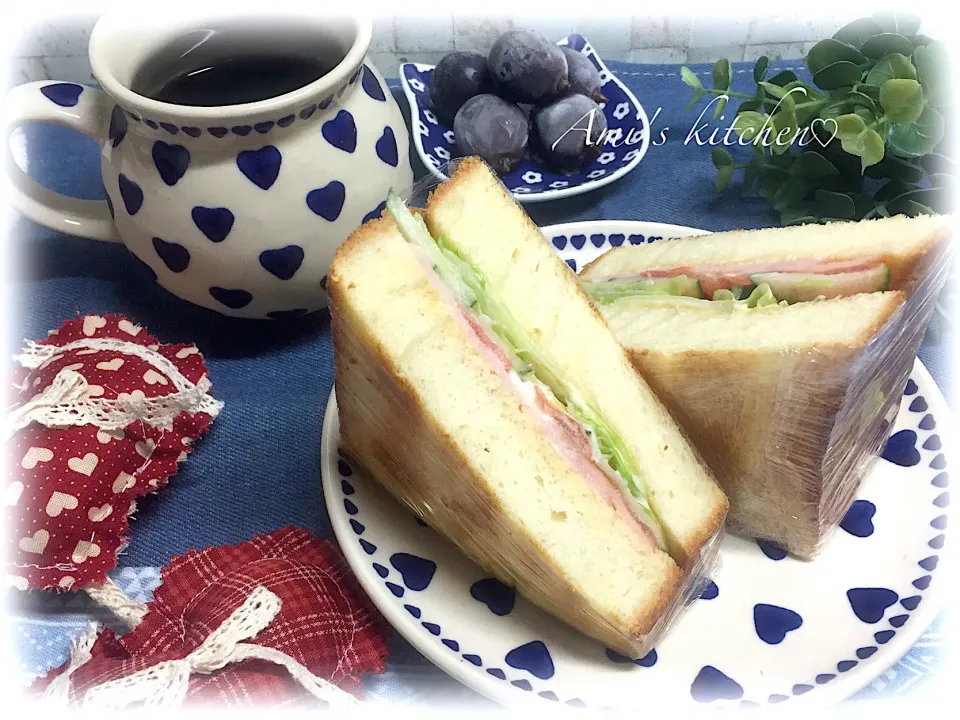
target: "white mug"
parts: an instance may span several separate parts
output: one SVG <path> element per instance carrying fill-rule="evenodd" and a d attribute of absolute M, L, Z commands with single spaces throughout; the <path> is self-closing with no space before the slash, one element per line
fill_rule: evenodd
<path fill-rule="evenodd" d="M 12 204 L 22 215 L 53 229 L 96 240 L 121 242 L 152 270 L 161 285 L 182 299 L 227 315 L 255 318 L 280 318 L 313 312 L 326 306 L 325 277 L 335 249 L 362 222 L 381 213 L 388 190 L 406 191 L 412 184 L 408 134 L 399 108 L 378 71 L 365 59 L 373 28 L 369 20 L 324 17 L 321 11 L 247 18 L 242 21 L 213 13 L 174 17 L 115 14 L 100 18 L 91 35 L 89 50 L 92 71 L 103 90 L 71 83 L 46 81 L 17 86 L 2 104 L 5 138 L 25 122 L 49 122 L 71 127 L 95 139 L 102 149 L 101 166 L 107 201 L 81 200 L 60 195 L 35 183 L 8 157 Z M 233 26 L 245 28 L 245 47 L 294 40 L 333 57 L 334 67 L 320 78 L 291 92 L 252 103 L 209 107 L 167 104 L 131 90 L 139 69 L 156 54 Z"/>

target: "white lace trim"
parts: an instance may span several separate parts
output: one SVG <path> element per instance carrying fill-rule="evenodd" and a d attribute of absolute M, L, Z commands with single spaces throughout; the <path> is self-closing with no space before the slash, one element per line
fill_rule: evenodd
<path fill-rule="evenodd" d="M 42 696 L 44 700 L 54 703 L 65 708 L 69 703 L 70 679 L 74 672 L 91 659 L 91 650 L 97 638 L 97 626 L 91 622 L 84 633 L 71 639 L 70 661 L 66 670 L 49 684 Z"/>
<path fill-rule="evenodd" d="M 120 430 L 136 420 L 163 430 L 171 430 L 173 420 L 183 412 L 194 414 L 202 412 L 216 418 L 224 404 L 208 395 L 211 385 L 205 376 L 195 385 L 180 373 L 175 364 L 159 353 L 145 346 L 117 339 L 109 338 L 76 341 L 63 346 L 43 345 L 29 341 L 20 355 L 13 358 L 24 367 L 32 369 L 43 368 L 61 354 L 80 349 L 114 351 L 141 358 L 170 379 L 176 391 L 168 395 L 148 398 L 125 393 L 113 400 L 91 396 L 90 387 L 85 378 L 71 368 L 63 368 L 44 391 L 19 407 L 12 410 L 7 419 L 6 439 L 34 422 L 50 427 L 65 427 L 81 425 L 93 425 L 104 431 Z"/>
<path fill-rule="evenodd" d="M 91 687 L 83 696 L 82 706 L 102 710 L 117 710 L 141 703 L 146 707 L 176 708 L 182 703 L 188 693 L 190 676 L 194 673 L 209 674 L 231 663 L 255 658 L 283 666 L 306 691 L 332 708 L 344 709 L 361 706 L 358 700 L 335 685 L 315 675 L 288 655 L 274 649 L 242 642 L 253 638 L 273 621 L 281 607 L 280 598 L 263 586 L 257 586 L 240 607 L 236 610 L 195 650 L 183 659 L 162 662 L 122 678 Z M 48 687 L 44 697 L 62 702 L 68 698 L 70 686 L 69 674 L 90 659 L 89 646 L 79 642 L 72 651 L 69 669 Z"/>
<path fill-rule="evenodd" d="M 121 588 L 108 577 L 103 584 L 92 584 L 84 586 L 83 591 L 97 604 L 108 609 L 125 623 L 131 629 L 135 628 L 147 613 L 149 609 L 146 603 L 137 602 L 125 594 Z"/>

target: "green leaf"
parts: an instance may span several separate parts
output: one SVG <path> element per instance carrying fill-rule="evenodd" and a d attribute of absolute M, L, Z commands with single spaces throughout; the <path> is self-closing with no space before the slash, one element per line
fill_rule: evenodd
<path fill-rule="evenodd" d="M 786 91 L 784 87 L 770 82 L 760 82 L 757 86 L 765 90 L 765 93 L 775 98 L 779 99 L 783 97 Z"/>
<path fill-rule="evenodd" d="M 801 152 L 794 161 L 790 169 L 790 174 L 810 180 L 817 179 L 840 174 L 835 165 L 828 160 L 821 154 L 812 150 Z"/>
<path fill-rule="evenodd" d="M 723 147 L 718 146 L 713 148 L 711 155 L 712 162 L 717 169 L 729 166 L 732 167 L 734 164 L 734 160 L 731 154 Z"/>
<path fill-rule="evenodd" d="M 931 152 L 920 159 L 920 163 L 926 172 L 931 175 L 938 173 L 945 173 L 956 172 L 957 169 L 956 162 L 948 156 L 938 152 Z"/>
<path fill-rule="evenodd" d="M 814 194 L 814 198 L 817 209 L 820 215 L 846 219 L 854 219 L 856 212 L 855 204 L 852 198 L 848 195 L 829 191 L 822 189 L 817 189 Z"/>
<path fill-rule="evenodd" d="M 838 62 L 848 62 L 858 65 L 866 63 L 867 59 L 858 49 L 847 43 L 832 38 L 819 41 L 813 46 L 805 58 L 805 62 L 811 74 L 815 75 L 825 68 Z"/>
<path fill-rule="evenodd" d="M 936 214 L 932 208 L 916 201 L 910 199 L 898 202 L 896 206 L 889 211 L 893 214 L 901 214 L 913 217 L 920 215 L 932 215 Z"/>
<path fill-rule="evenodd" d="M 918 81 L 906 79 L 892 79 L 887 81 L 880 87 L 880 102 L 887 117 L 893 124 L 910 124 L 919 118 L 924 108 L 922 88 Z"/>
<path fill-rule="evenodd" d="M 884 157 L 885 145 L 883 138 L 873 129 L 867 128 L 858 137 L 858 144 L 861 151 L 857 153 L 861 158 L 861 168 L 864 169 L 869 166 L 878 163 Z"/>
<path fill-rule="evenodd" d="M 814 74 L 813 80 L 816 85 L 822 89 L 829 90 L 852 85 L 860 80 L 861 76 L 861 71 L 858 65 L 848 61 L 840 61 L 831 64 L 825 67 Z"/>
<path fill-rule="evenodd" d="M 924 91 L 924 96 L 928 103 L 935 105 L 949 104 L 952 87 L 949 71 L 951 60 L 945 45 L 938 40 L 926 46 L 917 48 L 913 58 L 917 69 L 918 77 Z"/>
<path fill-rule="evenodd" d="M 771 205 L 777 210 L 781 211 L 801 201 L 806 195 L 808 191 L 808 187 L 805 182 L 797 178 L 789 177 L 782 182 L 770 200 Z"/>
<path fill-rule="evenodd" d="M 785 226 L 807 224 L 816 223 L 818 218 L 811 214 L 809 208 L 803 205 L 796 205 L 798 206 L 789 207 L 781 211 L 781 225 Z"/>
<path fill-rule="evenodd" d="M 833 38 L 847 43 L 854 47 L 859 49 L 866 40 L 884 31 L 877 22 L 869 18 L 861 18 L 846 25 L 839 30 L 834 34 Z"/>
<path fill-rule="evenodd" d="M 716 104 L 713 119 L 715 122 L 719 119 L 722 113 L 725 108 L 729 98 L 725 95 L 720 96 Z"/>
<path fill-rule="evenodd" d="M 695 106 L 698 101 L 705 95 L 705 91 L 703 89 L 699 89 L 695 91 L 694 95 L 688 103 L 684 108 L 684 111 L 688 111 Z"/>
<path fill-rule="evenodd" d="M 911 35 L 916 34 L 919 30 L 922 19 L 918 16 L 904 13 L 888 12 L 880 12 L 872 15 L 871 19 L 878 25 L 882 32 L 899 33 L 903 35 Z"/>
<path fill-rule="evenodd" d="M 880 86 L 888 79 L 917 79 L 917 71 L 910 59 L 902 54 L 894 52 L 883 56 L 872 69 L 868 72 L 865 82 L 871 85 Z"/>
<path fill-rule="evenodd" d="M 757 84 L 763 81 L 769 68 L 769 58 L 766 56 L 761 56 L 756 62 L 754 66 L 753 73 L 754 80 Z"/>
<path fill-rule="evenodd" d="M 735 168 L 731 165 L 719 167 L 715 179 L 715 187 L 717 192 L 724 190 L 729 184 L 732 178 Z"/>
<path fill-rule="evenodd" d="M 797 80 L 797 76 L 792 71 L 784 70 L 768 80 L 770 84 L 782 86 Z"/>
<path fill-rule="evenodd" d="M 796 138 L 796 134 L 799 129 L 795 113 L 791 110 L 782 110 L 771 116 L 771 124 L 773 128 L 771 135 L 771 149 L 776 154 L 782 154 L 787 152 Z"/>
<path fill-rule="evenodd" d="M 681 69 L 681 77 L 684 83 L 695 89 L 702 89 L 702 84 L 701 82 L 694 72 L 684 65 Z"/>
<path fill-rule="evenodd" d="M 938 188 L 930 187 L 915 189 L 896 197 L 887 203 L 888 208 L 894 213 L 899 212 L 902 204 L 907 201 L 911 201 L 920 202 L 928 206 L 936 208 L 942 208 L 948 211 L 952 196 L 947 188 Z"/>
<path fill-rule="evenodd" d="M 869 168 L 865 173 L 868 177 L 879 178 L 892 178 L 908 183 L 918 182 L 922 178 L 924 173 L 923 168 L 912 162 L 898 157 L 890 153 L 886 153 L 883 160 L 879 163 Z"/>
<path fill-rule="evenodd" d="M 744 172 L 743 185 L 741 193 L 741 197 L 747 197 L 756 193 L 761 181 L 761 167 L 763 158 L 762 154 L 755 154 L 754 158 L 748 165 Z"/>
<path fill-rule="evenodd" d="M 783 184 L 786 182 L 788 176 L 769 172 L 764 174 L 759 192 L 760 196 L 770 202 Z"/>
<path fill-rule="evenodd" d="M 748 112 L 754 112 L 758 110 L 762 107 L 763 103 L 754 99 L 744 101 L 738 106 L 737 113 L 738 117 L 741 114 Z"/>
<path fill-rule="evenodd" d="M 836 117 L 835 120 L 837 129 L 836 136 L 842 140 L 856 137 L 865 129 L 866 124 L 861 116 L 854 114 L 847 114 Z"/>
<path fill-rule="evenodd" d="M 885 202 L 910 192 L 914 190 L 919 189 L 916 186 L 898 179 L 892 179 L 881 187 L 874 195 L 874 199 L 881 202 Z"/>
<path fill-rule="evenodd" d="M 759 134 L 766 124 L 769 128 L 768 116 L 762 114 L 754 111 L 747 111 L 738 114 L 733 124 L 733 128 L 739 137 L 751 141 L 755 144 L 763 140 Z"/>
<path fill-rule="evenodd" d="M 896 33 L 881 33 L 870 38 L 862 45 L 860 49 L 863 54 L 872 58 L 880 58 L 890 53 L 898 53 L 909 56 L 914 52 L 914 47 L 908 38 Z"/>
<path fill-rule="evenodd" d="M 729 91 L 731 84 L 731 68 L 729 59 L 720 59 L 713 65 L 713 86 L 715 90 L 719 90 L 725 92 Z"/>

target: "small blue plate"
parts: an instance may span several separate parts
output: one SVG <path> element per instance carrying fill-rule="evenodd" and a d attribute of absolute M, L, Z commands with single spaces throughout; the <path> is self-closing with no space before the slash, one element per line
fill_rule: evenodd
<path fill-rule="evenodd" d="M 558 45 L 568 46 L 587 56 L 600 72 L 601 91 L 608 100 L 601 106 L 609 128 L 603 140 L 602 152 L 592 163 L 577 173 L 569 174 L 555 171 L 540 163 L 525 159 L 501 179 L 518 201 L 528 203 L 559 199 L 588 192 L 611 183 L 625 175 L 637 165 L 646 153 L 649 145 L 649 120 L 642 106 L 632 92 L 608 69 L 584 36 L 573 34 L 559 41 Z M 452 129 L 444 125 L 431 109 L 429 90 L 433 66 L 414 63 L 405 63 L 400 66 L 399 75 L 411 113 L 414 144 L 424 166 L 440 181 L 448 180 L 440 170 L 458 154 Z"/>

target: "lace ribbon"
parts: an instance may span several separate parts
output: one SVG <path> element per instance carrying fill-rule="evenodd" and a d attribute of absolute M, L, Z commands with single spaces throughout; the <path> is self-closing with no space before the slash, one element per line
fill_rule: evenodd
<path fill-rule="evenodd" d="M 291 657 L 274 649 L 243 642 L 254 637 L 271 623 L 281 608 L 280 598 L 263 586 L 257 586 L 240 607 L 236 610 L 198 647 L 183 659 L 162 662 L 127 676 L 91 687 L 83 694 L 83 707 L 104 710 L 119 710 L 138 703 L 146 707 L 176 708 L 181 705 L 188 692 L 190 676 L 195 673 L 209 674 L 229 664 L 249 659 L 259 659 L 285 667 L 293 679 L 310 694 L 333 708 L 342 709 L 361 706 L 356 698 L 329 682 L 315 675 Z M 50 684 L 44 694 L 45 699 L 64 704 L 69 700 L 70 675 L 90 659 L 90 631 L 73 644 L 69 669 Z"/>
<path fill-rule="evenodd" d="M 48 427 L 91 425 L 105 431 L 121 430 L 135 420 L 163 430 L 171 430 L 173 421 L 182 412 L 193 414 L 201 411 L 215 418 L 224 404 L 208 395 L 211 385 L 205 376 L 195 385 L 180 373 L 175 364 L 159 353 L 145 346 L 117 339 L 110 338 L 75 341 L 62 346 L 44 345 L 29 341 L 22 354 L 13 358 L 26 368 L 35 369 L 44 367 L 60 355 L 79 349 L 114 351 L 140 358 L 168 377 L 176 391 L 166 396 L 146 398 L 124 393 L 114 400 L 90 396 L 90 387 L 85 378 L 71 368 L 63 368 L 44 391 L 9 413 L 5 434 L 6 440 L 35 421 Z"/>

